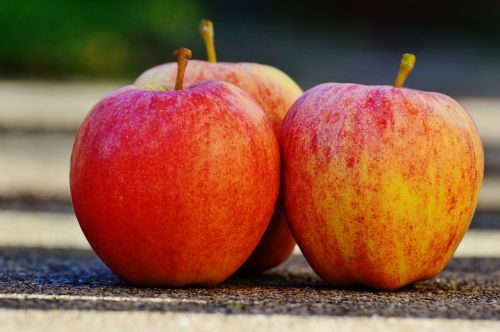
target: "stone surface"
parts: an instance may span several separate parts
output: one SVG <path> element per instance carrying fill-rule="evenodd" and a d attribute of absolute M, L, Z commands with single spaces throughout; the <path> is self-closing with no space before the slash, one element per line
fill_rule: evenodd
<path fill-rule="evenodd" d="M 8 198 L 13 197 L 62 200 L 69 202 L 69 164 L 74 137 L 70 134 L 58 133 L 32 133 L 14 132 L 4 133 L 0 132 L 0 197 Z M 489 210 L 500 210 L 500 164 L 499 151 L 495 148 L 486 146 L 486 151 L 493 151 L 486 158 L 486 173 L 480 198 L 478 208 Z"/>
<path fill-rule="evenodd" d="M 35 131 L 75 131 L 92 106 L 96 104 L 104 95 L 126 83 L 112 82 L 58 82 L 36 81 L 16 81 L 0 80 L 0 99 L 2 103 L 0 110 L 0 128 L 7 130 L 19 129 Z"/>
<path fill-rule="evenodd" d="M 235 314 L 231 315 L 217 314 L 160 312 L 140 311 L 126 312 L 119 311 L 69 310 L 52 310 L 48 311 L 0 309 L 0 323 L 3 331 L 38 331 L 67 332 L 68 330 L 80 332 L 97 331 L 146 331 L 151 332 L 160 331 L 211 332 L 215 331 L 222 332 L 278 331 L 297 332 L 309 331 L 320 332 L 326 331 L 377 332 L 397 331 L 416 332 L 439 331 L 467 332 L 496 331 L 500 330 L 500 322 L 488 320 L 440 319 L 408 318 L 358 317 L 318 316 L 257 315 Z"/>
<path fill-rule="evenodd" d="M 25 207 L 26 209 L 6 209 L 0 202 L 0 246 L 34 247 L 53 248 L 64 248 L 89 249 L 88 244 L 71 209 L 66 212 L 58 210 L 49 210 L 57 208 L 67 208 L 67 205 L 59 205 L 51 206 L 47 203 L 49 211 L 35 211 L 27 209 L 26 205 L 15 206 L 19 208 Z M 455 254 L 456 257 L 500 257 L 500 214 L 477 214 L 470 230 L 466 234 Z M 297 247 L 296 254 L 300 253 Z"/>
<path fill-rule="evenodd" d="M 14 247 L 1 247 L 0 252 L 0 265 L 3 269 L 0 279 L 0 307 L 10 309 L 65 309 L 78 310 L 186 312 L 202 313 L 287 315 L 298 316 L 359 316 L 445 318 L 500 320 L 500 258 L 454 258 L 445 271 L 432 280 L 417 283 L 395 292 L 384 292 L 361 288 L 336 289 L 323 282 L 314 274 L 301 255 L 294 255 L 282 266 L 259 276 L 244 278 L 232 278 L 222 285 L 208 288 L 194 287 L 179 289 L 137 288 L 122 283 L 101 263 L 91 250 L 77 249 L 57 249 Z"/>

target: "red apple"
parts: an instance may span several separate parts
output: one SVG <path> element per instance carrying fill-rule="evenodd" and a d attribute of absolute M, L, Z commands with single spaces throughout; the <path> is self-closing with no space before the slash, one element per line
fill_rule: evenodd
<path fill-rule="evenodd" d="M 283 124 L 280 140 L 282 152 L 282 187 L 287 216 L 298 244 L 310 264 L 320 277 L 336 286 L 362 285 L 391 290 L 419 280 L 429 279 L 441 271 L 449 261 L 469 226 L 476 206 L 483 176 L 483 150 L 478 132 L 470 116 L 456 101 L 442 94 L 400 88 L 414 65 L 414 55 L 405 55 L 394 87 L 328 83 L 317 86 L 304 93 L 291 108 Z"/>
<path fill-rule="evenodd" d="M 279 189 L 280 158 L 278 145 L 271 124 L 255 101 L 242 90 L 225 82 L 207 81 L 182 89 L 182 74 L 191 52 L 181 48 L 177 53 L 179 65 L 179 72 L 175 91 L 153 91 L 131 86 L 122 88 L 108 95 L 95 106 L 84 121 L 76 138 L 71 159 L 70 183 L 73 206 L 80 225 L 91 246 L 112 271 L 125 281 L 135 284 L 153 286 L 212 285 L 222 282 L 239 268 L 250 255 L 263 235 L 273 212 Z"/>
<path fill-rule="evenodd" d="M 278 133 L 285 115 L 292 104 L 302 93 L 300 87 L 289 77 L 281 71 L 273 67 L 254 63 L 238 63 L 216 62 L 216 58 L 213 34 L 213 25 L 211 21 L 201 20 L 200 31 L 207 47 L 208 61 L 201 61 L 193 60 L 187 69 L 185 78 L 186 82 L 194 83 L 206 80 L 217 80 L 229 82 L 241 88 L 251 95 L 262 108 L 272 122 L 274 130 Z M 242 269 L 246 272 L 259 272 L 276 266 L 288 258 L 295 246 L 295 242 L 288 228 L 282 208 L 277 207 L 269 227 L 255 252 Z M 166 63 L 150 69 L 140 75 L 135 84 L 142 87 L 148 87 L 156 89 L 164 89 L 169 86 L 175 81 L 176 73 L 176 63 Z"/>

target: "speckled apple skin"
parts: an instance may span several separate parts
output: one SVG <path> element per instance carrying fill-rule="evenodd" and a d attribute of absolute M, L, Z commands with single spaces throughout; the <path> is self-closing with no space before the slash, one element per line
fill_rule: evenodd
<path fill-rule="evenodd" d="M 205 80 L 219 80 L 229 82 L 241 88 L 251 95 L 262 108 L 272 122 L 274 130 L 278 134 L 283 120 L 290 107 L 302 93 L 300 87 L 289 77 L 281 71 L 271 66 L 252 63 L 227 63 L 223 62 L 213 63 L 197 60 L 191 60 L 186 69 L 185 82 L 195 83 Z M 295 242 L 287 224 L 282 208 L 277 207 L 269 226 L 264 235 L 259 245 L 240 272 L 250 273 L 257 273 L 276 266 L 287 259 L 295 246 Z M 169 89 L 174 85 L 177 71 L 177 63 L 167 63 L 152 68 L 143 73 L 135 82 L 136 86 L 158 89 Z"/>
<path fill-rule="evenodd" d="M 222 282 L 241 266 L 257 245 L 271 218 L 279 190 L 280 159 L 278 143 L 269 121 L 261 109 L 246 93 L 234 86 L 223 82 L 204 82 L 194 87 L 178 91 L 147 91 L 131 86 L 113 92 L 98 103 L 83 122 L 75 140 L 71 161 L 70 181 L 73 206 L 80 225 L 92 248 L 111 270 L 122 279 L 133 284 L 152 286 L 212 285 Z"/>
<path fill-rule="evenodd" d="M 302 95 L 291 108 L 283 124 L 280 140 L 282 152 L 282 190 L 287 217 L 298 244 L 310 264 L 320 277 L 336 286 L 363 285 L 381 289 L 393 290 L 418 280 L 429 279 L 441 271 L 451 258 L 469 226 L 476 206 L 483 177 L 484 158 L 482 144 L 476 127 L 469 115 L 457 102 L 445 95 L 402 88 L 327 83 L 313 88 Z"/>
<path fill-rule="evenodd" d="M 290 107 L 303 92 L 301 89 L 291 78 L 281 71 L 271 66 L 254 63 L 229 63 L 225 62 L 211 63 L 199 60 L 190 60 L 185 73 L 184 82 L 187 84 L 197 83 L 204 80 L 213 80 L 229 82 L 237 86 L 245 91 L 257 101 L 271 121 L 275 132 L 278 133 L 284 118 Z M 143 73 L 136 80 L 135 85 L 142 87 L 161 90 L 170 89 L 175 83 L 177 71 L 177 63 L 169 62 L 152 68 Z"/>

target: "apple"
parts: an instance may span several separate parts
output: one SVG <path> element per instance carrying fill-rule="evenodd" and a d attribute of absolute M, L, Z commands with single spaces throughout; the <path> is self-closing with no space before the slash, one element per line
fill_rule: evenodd
<path fill-rule="evenodd" d="M 269 120 L 255 101 L 242 90 L 226 82 L 208 81 L 183 88 L 183 75 L 191 52 L 186 49 L 180 49 L 175 53 L 179 67 L 175 88 L 158 91 L 128 86 L 109 94 L 96 105 L 84 121 L 76 137 L 71 158 L 70 183 L 73 206 L 80 225 L 92 248 L 108 267 L 124 281 L 137 285 L 154 286 L 212 285 L 222 282 L 237 270 L 251 254 L 265 231 L 274 209 L 279 190 L 280 160 L 278 143 Z"/>
<path fill-rule="evenodd" d="M 271 66 L 254 63 L 239 63 L 217 62 L 214 41 L 213 23 L 208 20 L 202 20 L 200 24 L 200 32 L 205 42 L 209 61 L 202 61 L 192 60 L 186 71 L 185 81 L 190 83 L 194 83 L 206 80 L 217 80 L 229 82 L 241 88 L 251 95 L 262 108 L 272 122 L 274 130 L 278 134 L 283 120 L 290 106 L 302 93 L 300 87 L 289 77 L 281 71 Z M 295 242 L 288 228 L 282 208 L 278 207 L 262 240 L 252 256 L 242 269 L 244 272 L 255 273 L 277 266 L 289 257 L 295 245 Z M 172 62 L 157 66 L 146 71 L 137 78 L 135 84 L 142 87 L 158 89 L 164 89 L 169 86 L 175 81 L 176 73 L 176 64 Z"/>
<path fill-rule="evenodd" d="M 419 280 L 429 279 L 444 269 L 466 232 L 473 216 L 482 182 L 484 158 L 481 140 L 473 120 L 455 100 L 443 94 L 401 88 L 414 65 L 416 57 L 405 53 L 394 86 L 367 86 L 355 84 L 326 83 L 306 91 L 293 105 L 285 118 L 280 137 L 282 157 L 282 192 L 288 220 L 293 234 L 304 255 L 317 274 L 326 281 L 336 286 L 363 285 L 380 289 L 393 290 Z"/>

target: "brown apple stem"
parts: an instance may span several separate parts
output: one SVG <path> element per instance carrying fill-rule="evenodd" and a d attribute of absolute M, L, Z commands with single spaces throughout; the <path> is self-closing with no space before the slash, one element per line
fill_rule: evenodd
<path fill-rule="evenodd" d="M 175 90 L 182 90 L 185 72 L 186 67 L 188 63 L 188 61 L 192 56 L 192 51 L 186 48 L 180 48 L 175 51 L 173 55 L 177 62 L 178 66 L 178 67 L 175 86 Z"/>
<path fill-rule="evenodd" d="M 199 26 L 199 31 L 204 41 L 206 48 L 208 61 L 211 63 L 216 63 L 216 56 L 214 40 L 214 33 L 213 22 L 209 20 L 205 19 L 202 19 Z"/>
<path fill-rule="evenodd" d="M 416 57 L 412 54 L 406 53 L 407 54 L 403 54 L 399 70 L 393 85 L 396 88 L 400 88 L 403 86 L 406 79 L 413 69 L 416 61 Z"/>

